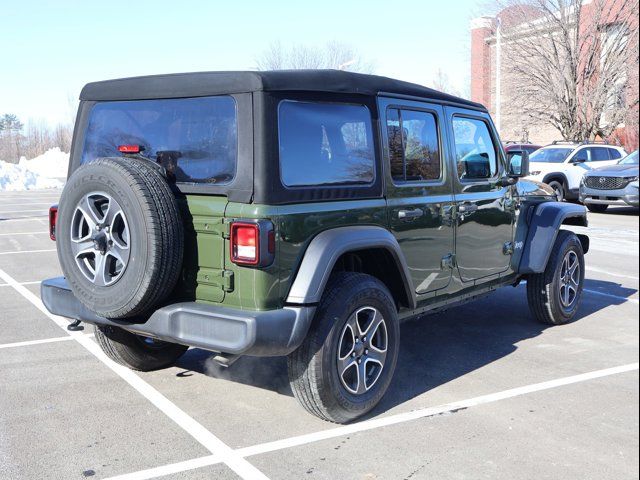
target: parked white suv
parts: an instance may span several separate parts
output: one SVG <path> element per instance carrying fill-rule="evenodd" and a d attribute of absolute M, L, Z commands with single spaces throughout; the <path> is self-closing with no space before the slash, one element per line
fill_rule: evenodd
<path fill-rule="evenodd" d="M 530 154 L 530 175 L 528 179 L 546 183 L 554 189 L 559 201 L 566 200 L 574 200 L 578 199 L 581 180 L 585 173 L 591 169 L 603 166 L 616 164 L 626 153 L 622 147 L 599 143 L 581 142 L 553 142 L 553 144 L 544 147 Z"/>

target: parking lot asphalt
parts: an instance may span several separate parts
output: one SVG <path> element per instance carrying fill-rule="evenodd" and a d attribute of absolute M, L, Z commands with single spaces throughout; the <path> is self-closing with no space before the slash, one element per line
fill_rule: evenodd
<path fill-rule="evenodd" d="M 524 286 L 499 290 L 491 296 L 441 313 L 406 322 L 401 329 L 401 352 L 395 377 L 384 400 L 365 420 L 342 427 L 313 418 L 298 406 L 289 389 L 284 358 L 243 358 L 226 370 L 214 364 L 211 353 L 191 348 L 173 368 L 149 373 L 134 373 L 107 360 L 92 339 L 92 327 L 73 333 L 65 331 L 66 320 L 47 314 L 39 300 L 39 280 L 60 274 L 54 243 L 47 236 L 47 210 L 61 192 L 0 192 L 0 479 L 149 478 L 186 479 L 459 479 L 494 478 L 579 479 L 638 478 L 638 362 L 639 266 L 637 209 L 616 208 L 605 214 L 589 214 L 591 249 L 586 258 L 587 278 L 579 319 L 565 326 L 548 328 L 535 322 L 528 310 Z"/>

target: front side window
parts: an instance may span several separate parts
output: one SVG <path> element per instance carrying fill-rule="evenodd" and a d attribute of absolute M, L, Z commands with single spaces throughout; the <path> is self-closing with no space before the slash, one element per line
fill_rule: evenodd
<path fill-rule="evenodd" d="M 368 185 L 375 180 L 375 154 L 371 116 L 367 107 L 363 105 L 293 101 L 286 100 L 281 102 L 279 109 L 279 150 L 281 179 L 284 185 L 289 187 L 357 184 Z"/>
<path fill-rule="evenodd" d="M 398 109 L 392 108 L 387 111 L 387 131 L 389 147 L 390 169 L 392 177 L 395 182 L 408 182 L 440 179 L 441 174 L 441 164 L 437 129 L 435 116 L 431 113 L 419 111 Z"/>
<path fill-rule="evenodd" d="M 497 155 L 487 123 L 479 119 L 475 119 L 459 117 L 453 117 L 453 129 L 459 178 L 462 180 L 471 180 L 488 179 L 497 175 L 498 171 L 498 162 Z"/>
<path fill-rule="evenodd" d="M 530 162 L 549 163 L 563 163 L 569 156 L 574 150 L 574 148 L 570 148 L 560 147 L 557 148 L 553 147 L 548 148 L 543 148 L 535 151 L 530 157 Z"/>
<path fill-rule="evenodd" d="M 228 184 L 235 176 L 237 159 L 237 124 L 235 100 L 229 96 L 214 97 L 103 102 L 98 103 L 92 108 L 87 126 L 81 162 L 84 163 L 100 157 L 122 156 L 118 147 L 126 145 L 139 147 L 140 154 L 162 165 L 174 181 L 186 183 Z"/>

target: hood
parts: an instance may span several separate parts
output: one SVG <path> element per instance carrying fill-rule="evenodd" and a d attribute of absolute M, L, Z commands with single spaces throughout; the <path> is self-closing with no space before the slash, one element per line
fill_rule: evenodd
<path fill-rule="evenodd" d="M 624 165 L 618 164 L 616 165 L 612 165 L 600 167 L 597 168 L 588 173 L 588 175 L 606 176 L 638 176 L 639 172 L 639 165 Z"/>
<path fill-rule="evenodd" d="M 523 197 L 555 197 L 555 193 L 553 189 L 547 185 L 543 183 L 532 180 L 526 179 L 520 179 L 516 185 L 518 196 Z"/>

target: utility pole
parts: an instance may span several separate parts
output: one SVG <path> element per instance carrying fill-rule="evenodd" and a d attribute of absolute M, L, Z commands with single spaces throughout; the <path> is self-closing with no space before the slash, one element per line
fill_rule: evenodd
<path fill-rule="evenodd" d="M 497 130 L 500 135 L 501 132 L 501 54 L 502 45 L 501 21 L 500 17 L 497 17 L 496 47 L 496 95 L 496 108 L 495 113 Z"/>

